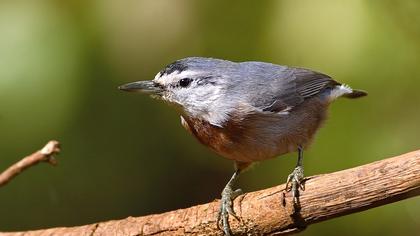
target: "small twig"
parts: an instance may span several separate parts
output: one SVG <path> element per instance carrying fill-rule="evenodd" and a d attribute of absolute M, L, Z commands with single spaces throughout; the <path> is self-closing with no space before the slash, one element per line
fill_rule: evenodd
<path fill-rule="evenodd" d="M 15 177 L 24 170 L 28 168 L 41 162 L 47 162 L 52 165 L 56 165 L 58 161 L 53 157 L 60 152 L 60 145 L 58 141 L 49 141 L 42 149 L 24 158 L 18 162 L 14 164 L 0 174 L 0 187 L 6 185 L 9 181 Z"/>

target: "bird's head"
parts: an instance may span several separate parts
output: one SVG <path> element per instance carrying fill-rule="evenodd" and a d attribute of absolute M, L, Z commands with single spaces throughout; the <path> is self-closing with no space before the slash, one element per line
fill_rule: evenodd
<path fill-rule="evenodd" d="M 138 92 L 148 94 L 155 98 L 161 99 L 179 107 L 188 115 L 205 119 L 212 123 L 217 124 L 226 119 L 228 111 L 222 108 L 230 104 L 225 95 L 230 83 L 229 77 L 226 73 L 235 68 L 235 63 L 228 61 L 216 59 L 194 57 L 182 59 L 170 64 L 157 74 L 153 80 L 149 81 L 139 81 L 122 85 L 118 88 L 123 91 Z"/>

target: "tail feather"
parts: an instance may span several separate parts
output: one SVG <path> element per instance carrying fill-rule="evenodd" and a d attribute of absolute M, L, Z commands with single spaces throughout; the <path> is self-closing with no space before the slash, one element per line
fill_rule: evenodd
<path fill-rule="evenodd" d="M 330 91 L 329 98 L 330 101 L 334 100 L 340 97 L 343 97 L 352 99 L 362 97 L 367 95 L 367 92 L 360 90 L 355 90 L 351 88 L 347 85 L 343 84 L 338 84 L 340 85 L 337 85 Z"/>
<path fill-rule="evenodd" d="M 367 92 L 362 90 L 358 90 L 352 89 L 352 92 L 343 94 L 342 96 L 346 98 L 354 99 L 357 98 L 363 97 L 368 95 L 368 93 Z"/>

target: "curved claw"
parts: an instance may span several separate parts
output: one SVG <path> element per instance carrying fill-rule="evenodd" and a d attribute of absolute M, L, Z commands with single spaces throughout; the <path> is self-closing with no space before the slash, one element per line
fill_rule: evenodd
<path fill-rule="evenodd" d="M 305 189 L 303 184 L 304 176 L 303 171 L 303 167 L 301 166 L 297 166 L 292 173 L 288 176 L 285 189 L 287 192 L 292 191 L 293 202 L 296 204 L 298 204 L 299 191 L 299 187 L 303 192 Z M 290 183 L 290 188 L 289 186 Z"/>
<path fill-rule="evenodd" d="M 222 230 L 226 236 L 230 236 L 232 234 L 229 223 L 229 215 L 233 216 L 233 217 L 239 221 L 240 221 L 240 219 L 236 214 L 234 211 L 233 206 L 233 200 L 238 196 L 242 194 L 242 190 L 238 189 L 234 191 L 229 187 L 227 186 L 223 191 L 220 205 L 220 209 L 218 214 L 217 223 L 217 227 Z"/>

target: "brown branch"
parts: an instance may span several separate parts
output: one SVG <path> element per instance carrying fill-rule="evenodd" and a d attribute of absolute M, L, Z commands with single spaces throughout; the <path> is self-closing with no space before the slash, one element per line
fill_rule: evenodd
<path fill-rule="evenodd" d="M 238 197 L 235 201 L 235 210 L 243 222 L 239 222 L 231 217 L 230 221 L 234 235 L 274 235 L 298 232 L 308 225 L 340 216 L 395 202 L 404 199 L 420 195 L 420 150 L 399 156 L 379 161 L 350 169 L 328 174 L 315 176 L 308 178 L 305 184 L 306 190 L 302 192 L 300 198 L 301 208 L 299 212 L 295 212 L 292 206 L 290 193 L 284 194 L 284 185 L 245 194 Z M 111 221 L 76 227 L 65 228 L 65 227 L 24 232 L 8 233 L 2 234 L 9 236 L 26 234 L 26 236 L 37 235 L 222 235 L 221 231 L 216 228 L 216 217 L 220 202 L 215 201 L 210 203 L 164 213 L 140 217 L 130 217 L 125 219 Z"/>
<path fill-rule="evenodd" d="M 60 149 L 59 146 L 59 142 L 55 141 L 49 141 L 42 149 L 22 159 L 18 162 L 14 164 L 0 174 L 0 187 L 5 185 L 11 180 L 24 170 L 41 162 L 47 162 L 53 165 L 57 163 L 54 157 L 54 155 L 59 153 Z"/>

